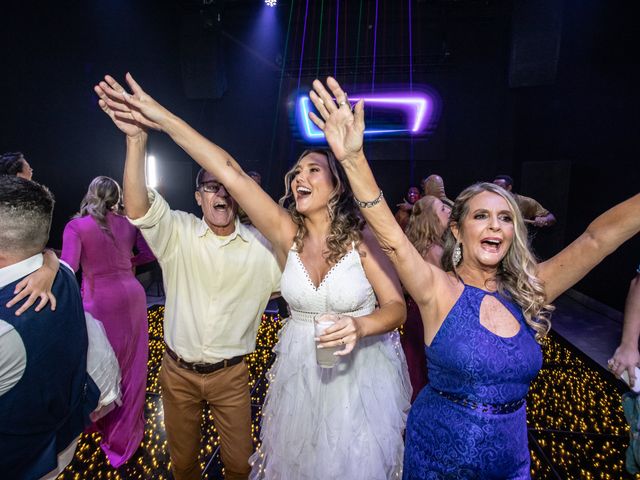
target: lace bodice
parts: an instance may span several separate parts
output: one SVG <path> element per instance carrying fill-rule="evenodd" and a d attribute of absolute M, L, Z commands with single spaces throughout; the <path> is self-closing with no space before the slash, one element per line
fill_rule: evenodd
<path fill-rule="evenodd" d="M 313 313 L 332 312 L 338 313 L 359 312 L 363 315 L 374 310 L 376 301 L 373 289 L 366 277 L 357 249 L 352 249 L 339 260 L 328 272 L 316 289 L 296 250 L 290 249 L 281 281 L 281 293 L 293 311 Z"/>
<path fill-rule="evenodd" d="M 289 251 L 281 281 L 281 292 L 291 308 L 291 317 L 278 333 L 278 342 L 274 348 L 276 358 L 268 374 L 269 386 L 262 410 L 261 445 L 248 462 L 252 465 L 251 480 L 315 480 L 319 478 L 360 480 L 383 479 L 400 479 L 404 447 L 403 436 L 410 395 L 408 373 L 396 331 L 360 338 L 351 352 L 341 357 L 333 368 L 321 368 L 316 361 L 317 347 L 313 322 L 315 314 L 330 311 L 356 317 L 368 315 L 374 310 L 376 301 L 373 289 L 366 277 L 358 251 L 352 248 L 329 270 L 316 289 L 296 250 Z"/>

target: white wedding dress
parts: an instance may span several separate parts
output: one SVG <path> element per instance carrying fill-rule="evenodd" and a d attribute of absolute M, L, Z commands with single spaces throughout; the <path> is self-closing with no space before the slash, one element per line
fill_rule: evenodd
<path fill-rule="evenodd" d="M 281 290 L 291 309 L 291 317 L 282 328 L 275 350 L 277 357 L 268 374 L 270 384 L 262 411 L 261 446 L 250 458 L 252 469 L 250 479 L 286 480 L 327 479 L 372 480 L 402 477 L 403 434 L 410 403 L 411 390 L 406 363 L 397 332 L 361 338 L 351 354 L 342 357 L 334 368 L 320 368 L 316 362 L 313 320 L 315 314 L 329 311 L 357 317 L 369 314 L 375 309 L 375 294 L 365 275 L 357 250 L 352 249 L 333 266 L 317 288 L 313 284 L 296 250 L 289 252 L 281 283 Z"/>

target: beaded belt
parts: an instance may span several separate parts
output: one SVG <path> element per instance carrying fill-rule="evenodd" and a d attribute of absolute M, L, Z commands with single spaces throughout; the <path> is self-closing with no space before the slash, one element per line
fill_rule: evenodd
<path fill-rule="evenodd" d="M 209 374 L 221 369 L 241 363 L 244 357 L 243 355 L 237 356 L 230 359 L 226 359 L 216 363 L 196 363 L 188 362 L 180 357 L 172 350 L 167 345 L 166 349 L 166 353 L 182 368 L 193 371 L 200 374 Z"/>
<path fill-rule="evenodd" d="M 304 312 L 290 309 L 291 319 L 297 321 L 307 323 L 313 323 L 315 316 L 321 312 Z M 350 312 L 343 312 L 339 314 L 341 315 L 354 317 L 358 317 L 370 314 L 374 308 L 372 307 L 366 307 Z"/>
<path fill-rule="evenodd" d="M 430 388 L 444 398 L 462 406 L 482 413 L 499 414 L 507 414 L 515 412 L 521 408 L 525 403 L 525 398 L 511 402 L 499 404 L 482 403 L 473 401 L 461 396 L 441 391 L 430 386 Z"/>

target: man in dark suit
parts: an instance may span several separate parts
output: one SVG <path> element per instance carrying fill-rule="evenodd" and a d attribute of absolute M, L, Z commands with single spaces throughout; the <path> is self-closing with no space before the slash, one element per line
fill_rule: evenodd
<path fill-rule="evenodd" d="M 66 466 L 72 458 L 80 434 L 90 422 L 89 416 L 98 404 L 100 391 L 87 372 L 87 358 L 88 340 L 85 316 L 75 276 L 68 268 L 61 267 L 55 279 L 52 290 L 58 302 L 55 311 L 47 309 L 37 312 L 31 308 L 19 316 L 15 314 L 20 305 L 5 306 L 13 296 L 16 284 L 43 264 L 42 251 L 48 240 L 54 201 L 48 189 L 40 184 L 15 176 L 0 176 L 0 290 L 0 402 L 0 474 L 3 478 L 28 479 L 52 478 Z"/>

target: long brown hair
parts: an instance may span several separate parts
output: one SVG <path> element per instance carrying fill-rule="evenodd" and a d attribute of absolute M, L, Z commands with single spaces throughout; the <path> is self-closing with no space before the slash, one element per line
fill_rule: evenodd
<path fill-rule="evenodd" d="M 469 212 L 469 201 L 478 194 L 486 191 L 499 195 L 507 201 L 513 216 L 514 234 L 513 241 L 498 268 L 495 280 L 497 284 L 498 290 L 501 294 L 507 293 L 522 309 L 526 321 L 536 333 L 536 338 L 539 342 L 549 332 L 551 325 L 550 316 L 555 307 L 546 302 L 544 286 L 537 276 L 537 262 L 530 248 L 528 234 L 524 220 L 515 200 L 511 194 L 502 188 L 492 183 L 477 183 L 465 189 L 457 198 L 452 209 L 450 220 L 450 225 L 455 224 L 461 232 L 464 226 L 464 222 Z M 442 260 L 443 270 L 457 272 L 452 256 L 457 242 L 449 227 L 445 233 L 445 242 Z M 464 260 L 464 248 L 462 244 L 462 257 Z"/>
<path fill-rule="evenodd" d="M 119 185 L 114 179 L 104 176 L 98 176 L 92 180 L 84 197 L 81 202 L 79 211 L 74 218 L 90 215 L 104 232 L 112 238 L 114 238 L 106 219 L 108 211 L 113 211 L 116 213 L 122 213 L 121 194 L 121 190 Z"/>
<path fill-rule="evenodd" d="M 434 207 L 435 200 L 439 200 L 434 196 L 428 195 L 420 199 L 414 204 L 405 232 L 407 237 L 422 256 L 425 257 L 432 246 L 436 245 L 443 248 L 444 242 L 442 236 L 446 227 L 443 227 Z"/>
<path fill-rule="evenodd" d="M 285 176 L 285 193 L 279 202 L 282 207 L 288 210 L 294 222 L 298 227 L 294 241 L 294 248 L 301 253 L 303 249 L 303 240 L 308 231 L 304 222 L 304 215 L 297 212 L 292 185 L 298 165 L 303 158 L 312 153 L 320 154 L 325 156 L 331 173 L 333 188 L 327 204 L 328 215 L 331 221 L 329 234 L 326 239 L 327 251 L 324 257 L 329 264 L 335 264 L 340 258 L 346 254 L 353 244 L 357 247 L 362 240 L 362 229 L 365 223 L 355 203 L 353 194 L 344 170 L 331 151 L 327 149 L 308 149 L 301 154 L 294 165 Z"/>

